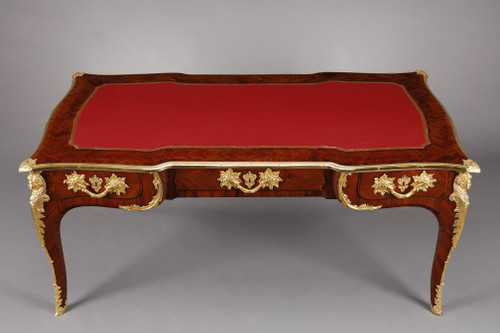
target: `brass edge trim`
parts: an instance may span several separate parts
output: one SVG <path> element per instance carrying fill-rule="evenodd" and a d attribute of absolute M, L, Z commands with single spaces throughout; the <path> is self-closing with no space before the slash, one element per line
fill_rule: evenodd
<path fill-rule="evenodd" d="M 82 147 L 75 144 L 72 140 L 73 131 L 68 143 L 77 150 L 96 151 L 115 151 L 138 152 L 155 152 L 168 149 L 172 150 L 195 149 L 214 149 L 212 150 L 229 149 L 241 150 L 248 149 L 278 149 L 282 150 L 299 149 L 318 149 L 333 150 L 343 152 L 368 152 L 391 151 L 414 150 L 424 150 L 431 142 L 427 140 L 429 135 L 425 134 L 427 138 L 425 143 L 420 146 L 410 147 L 392 147 L 370 148 L 361 148 L 351 149 L 334 146 L 326 145 L 302 146 L 266 146 L 262 145 L 256 146 L 233 146 L 229 145 L 223 146 L 204 146 L 200 145 L 194 146 L 172 146 L 170 145 L 157 147 L 152 149 L 131 148 L 117 147 L 119 148 L 105 147 Z M 427 132 L 427 125 L 424 123 L 423 126 Z"/>
<path fill-rule="evenodd" d="M 127 205 L 120 205 L 119 208 L 124 209 L 130 211 L 143 211 L 151 209 L 157 207 L 160 203 L 162 199 L 164 190 L 163 188 L 163 184 L 160 177 L 158 172 L 153 172 L 155 173 L 152 173 L 154 177 L 153 182 L 153 184 L 157 192 L 150 202 L 145 206 L 140 206 L 135 204 L 126 206 Z"/>
<path fill-rule="evenodd" d="M 456 206 L 454 209 L 455 215 L 455 219 L 453 226 L 452 245 L 444 264 L 443 271 L 441 276 L 440 283 L 436 286 L 435 295 L 431 309 L 432 313 L 439 315 L 443 315 L 442 306 L 442 288 L 444 285 L 444 276 L 452 253 L 455 249 L 463 229 L 470 201 L 468 196 L 467 191 L 471 186 L 471 176 L 468 171 L 464 171 L 458 173 L 454 180 L 452 193 L 449 197 L 449 200 L 454 202 Z"/>
<path fill-rule="evenodd" d="M 284 81 L 276 82 L 256 82 L 222 83 L 182 82 L 170 79 L 158 81 L 128 82 L 107 82 L 99 85 L 98 87 L 110 85 L 135 85 L 150 84 L 169 83 L 181 85 L 187 85 L 210 86 L 216 85 L 221 86 L 239 86 L 262 85 L 270 86 L 277 85 L 315 85 L 332 82 L 363 84 L 392 84 L 400 86 L 404 86 L 403 85 L 394 81 L 373 81 L 369 80 L 365 81 L 347 80 L 340 80 L 331 78 L 320 81 L 308 82 L 282 82 Z M 371 73 L 376 75 L 379 74 L 385 75 L 390 74 L 407 74 L 412 72 L 405 73 L 404 71 L 399 73 Z M 231 76 L 247 76 L 246 74 L 235 74 Z M 341 74 L 358 74 L 360 73 L 345 72 Z M 217 74 L 207 74 L 210 76 L 217 76 Z M 91 74 L 94 75 L 105 76 L 101 74 Z M 255 74 L 247 74 L 250 76 L 255 76 Z M 312 74 L 302 74 L 305 76 L 311 75 Z M 184 75 L 192 76 L 193 74 L 186 74 Z M 332 74 L 336 72 L 328 72 Z M 297 74 L 289 74 L 293 76 Z M 313 73 L 313 75 L 319 73 Z M 226 76 L 224 73 L 222 76 Z M 193 75 L 197 76 L 198 74 Z"/>
<path fill-rule="evenodd" d="M 339 177 L 338 186 L 338 197 L 342 204 L 347 207 L 357 210 L 374 210 L 382 208 L 382 205 L 376 206 L 372 206 L 367 204 L 357 205 L 352 204 L 350 200 L 347 196 L 343 191 L 343 190 L 347 185 L 347 177 L 353 174 L 349 172 L 342 172 Z"/>
<path fill-rule="evenodd" d="M 276 162 L 270 161 L 266 162 L 246 161 L 237 162 L 231 161 L 176 161 L 166 162 L 156 165 L 138 165 L 87 163 L 57 163 L 29 164 L 29 159 L 21 164 L 19 172 L 41 171 L 64 170 L 72 169 L 81 170 L 116 171 L 146 173 L 159 172 L 172 169 L 206 168 L 210 169 L 229 168 L 271 168 L 294 169 L 329 169 L 341 172 L 371 172 L 386 171 L 419 170 L 429 169 L 434 170 L 451 170 L 460 172 L 468 170 L 473 173 L 479 173 L 480 170 L 476 163 L 470 160 L 464 161 L 464 164 L 459 164 L 435 162 L 402 163 L 386 164 L 362 165 L 357 166 L 349 165 L 343 165 L 332 162 L 303 161 L 293 162 Z"/>

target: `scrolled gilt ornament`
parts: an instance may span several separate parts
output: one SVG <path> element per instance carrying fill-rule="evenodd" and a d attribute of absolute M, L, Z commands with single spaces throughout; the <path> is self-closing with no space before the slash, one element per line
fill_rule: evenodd
<path fill-rule="evenodd" d="M 47 252 L 44 236 L 45 234 L 45 225 L 43 221 L 45 209 L 43 204 L 51 199 L 46 192 L 46 183 L 43 177 L 40 172 L 35 172 L 31 171 L 27 176 L 28 180 L 28 187 L 32 190 L 32 194 L 30 197 L 30 205 L 32 213 L 35 226 L 43 249 Z"/>
<path fill-rule="evenodd" d="M 155 173 L 153 173 L 154 178 L 153 180 L 153 184 L 157 192 L 155 195 L 148 204 L 149 205 L 143 206 L 135 205 L 124 206 L 126 205 L 120 205 L 119 208 L 120 208 L 131 211 L 142 211 L 157 207 L 160 203 L 162 199 L 163 195 L 163 184 L 159 175 L 156 171 Z"/>
<path fill-rule="evenodd" d="M 376 206 L 372 206 L 367 204 L 357 205 L 352 204 L 350 200 L 347 195 L 343 192 L 343 189 L 346 188 L 347 184 L 347 177 L 353 174 L 349 172 L 349 173 L 344 172 L 340 174 L 338 182 L 338 195 L 339 199 L 344 206 L 357 210 L 374 210 L 382 208 L 382 205 Z"/>
<path fill-rule="evenodd" d="M 234 172 L 232 168 L 230 168 L 225 171 L 220 171 L 220 177 L 217 179 L 220 183 L 220 187 L 227 187 L 230 191 L 233 187 L 240 190 L 245 193 L 250 194 L 254 193 L 263 188 L 268 188 L 272 191 L 274 187 L 279 187 L 279 182 L 284 181 L 279 175 L 280 171 L 273 171 L 268 168 L 263 172 L 259 172 L 258 185 L 252 188 L 255 184 L 255 180 L 258 176 L 251 172 L 247 172 L 243 177 L 245 181 L 246 188 L 241 185 L 241 180 L 240 178 L 241 172 Z"/>
<path fill-rule="evenodd" d="M 469 205 L 469 198 L 467 192 L 471 185 L 471 175 L 467 172 L 460 172 L 455 178 L 453 186 L 454 191 L 449 198 L 451 201 L 455 202 L 456 206 L 454 210 L 455 214 L 455 220 L 453 224 L 454 230 L 452 240 L 452 246 L 454 250 L 462 232 L 465 221 L 466 216 Z"/>

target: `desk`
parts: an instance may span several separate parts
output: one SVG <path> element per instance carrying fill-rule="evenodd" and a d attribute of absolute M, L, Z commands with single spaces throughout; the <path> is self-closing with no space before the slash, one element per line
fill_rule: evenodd
<path fill-rule="evenodd" d="M 480 172 L 478 165 L 467 157 L 460 147 L 451 121 L 443 107 L 427 87 L 427 72 L 418 71 L 396 74 L 324 73 L 305 75 L 189 75 L 176 73 L 132 75 L 96 75 L 77 73 L 73 76 L 73 86 L 50 117 L 41 144 L 32 156 L 21 164 L 19 172 L 28 172 L 28 183 L 32 192 L 30 203 L 37 232 L 52 265 L 55 279 L 56 315 L 64 314 L 67 303 L 66 273 L 60 234 L 60 220 L 69 209 L 81 206 L 100 206 L 136 210 L 147 210 L 155 207 L 164 200 L 179 197 L 234 197 L 321 196 L 328 199 L 337 199 L 346 206 L 358 210 L 406 206 L 420 206 L 433 212 L 437 218 L 439 229 L 431 277 L 430 307 L 433 313 L 442 315 L 441 302 L 444 272 L 462 231 L 469 202 L 470 173 Z"/>

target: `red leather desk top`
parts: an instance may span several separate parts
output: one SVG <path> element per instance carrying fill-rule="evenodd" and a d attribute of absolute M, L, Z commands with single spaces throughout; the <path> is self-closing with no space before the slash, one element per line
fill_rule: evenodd
<path fill-rule="evenodd" d="M 389 82 L 330 82 L 317 83 L 259 84 L 192 84 L 168 82 L 125 84 L 108 84 L 98 87 L 81 108 L 75 120 L 71 141 L 78 148 L 91 148 L 133 150 L 150 150 L 165 147 L 229 147 L 241 146 L 274 147 L 332 147 L 344 150 L 383 149 L 396 148 L 422 148 L 428 143 L 427 132 L 422 113 L 402 85 Z"/>
<path fill-rule="evenodd" d="M 458 144 L 451 121 L 443 107 L 427 87 L 425 76 L 417 72 L 388 74 L 352 73 L 330 73 L 275 75 L 191 75 L 176 73 L 120 75 L 104 75 L 84 74 L 75 76 L 71 89 L 54 111 L 48 123 L 45 135 L 39 147 L 32 156 L 38 164 L 67 162 L 142 165 L 156 165 L 170 161 L 328 161 L 344 165 L 363 165 L 420 162 L 441 162 L 462 164 L 467 157 Z"/>

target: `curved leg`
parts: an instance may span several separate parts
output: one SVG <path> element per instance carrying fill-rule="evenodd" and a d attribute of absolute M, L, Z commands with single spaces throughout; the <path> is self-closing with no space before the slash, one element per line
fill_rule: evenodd
<path fill-rule="evenodd" d="M 423 207 L 433 212 L 438 219 L 439 230 L 431 277 L 431 311 L 437 315 L 442 315 L 441 300 L 444 274 L 452 252 L 455 248 L 463 228 L 469 203 L 469 199 L 466 192 L 470 187 L 471 176 L 468 172 L 480 172 L 479 168 L 476 163 L 469 160 L 464 162 L 468 169 L 457 173 L 451 171 L 441 172 L 440 179 L 445 179 L 450 176 L 449 172 L 454 176 L 453 187 L 441 188 L 447 195 L 439 199 L 420 197 L 413 197 L 407 193 L 413 193 L 417 190 L 403 194 L 394 191 L 395 186 L 393 182 L 396 177 L 390 177 L 385 174 L 380 177 L 374 177 L 374 193 L 380 192 L 382 196 L 386 193 L 390 193 L 400 201 L 392 198 L 388 201 L 382 202 L 384 207 L 408 206 L 410 205 Z M 353 204 L 344 190 L 348 191 L 350 196 L 356 204 L 359 198 L 355 182 L 353 186 L 347 186 L 347 179 L 351 173 L 342 172 L 339 176 L 337 192 L 339 200 L 345 205 L 351 208 L 361 210 L 380 208 L 382 206 L 371 206 L 365 203 L 358 205 Z M 434 187 L 433 181 L 429 184 L 429 179 L 426 187 Z M 438 174 L 436 170 L 429 175 Z M 419 177 L 424 176 L 424 170 Z M 427 191 L 420 186 L 420 190 Z M 361 182 L 358 177 L 357 183 Z"/>
<path fill-rule="evenodd" d="M 55 293 L 55 316 L 61 315 L 65 312 L 67 303 L 67 293 L 66 272 L 60 235 L 60 222 L 66 211 L 59 209 L 56 201 L 50 201 L 50 197 L 46 192 L 46 184 L 41 172 L 32 171 L 28 176 L 29 188 L 33 191 L 30 200 L 30 204 L 34 221 L 41 244 L 48 257 L 53 269 Z"/>
<path fill-rule="evenodd" d="M 431 277 L 431 311 L 437 315 L 442 315 L 441 299 L 444 275 L 452 252 L 455 248 L 462 231 L 469 204 L 469 199 L 466 191 L 470 186 L 471 175 L 467 172 L 460 172 L 455 178 L 453 186 L 453 192 L 449 197 L 450 202 L 445 202 L 444 206 L 440 207 L 439 211 L 434 211 L 439 223 L 439 231 L 432 270 Z"/>

